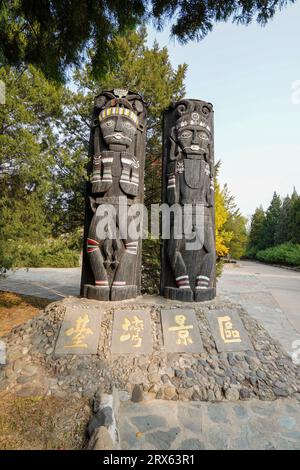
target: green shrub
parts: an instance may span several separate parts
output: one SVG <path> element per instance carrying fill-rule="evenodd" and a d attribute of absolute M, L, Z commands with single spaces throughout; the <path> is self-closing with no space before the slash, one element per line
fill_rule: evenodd
<path fill-rule="evenodd" d="M 250 246 L 252 247 L 247 247 L 246 252 L 244 256 L 244 258 L 253 259 L 257 258 L 256 257 L 256 253 L 257 255 L 258 249 L 256 247 Z"/>
<path fill-rule="evenodd" d="M 290 266 L 300 266 L 300 244 L 294 244 L 289 242 L 277 246 L 268 248 L 260 251 L 256 254 L 256 258 L 261 261 L 268 263 L 273 263 L 285 265 Z"/>
<path fill-rule="evenodd" d="M 40 243 L 31 243 L 27 241 L 17 240 L 12 240 L 0 241 L 0 266 L 5 269 L 27 267 L 75 267 L 79 266 L 79 252 L 73 238 L 63 237 L 55 239 L 49 239 L 45 240 Z"/>

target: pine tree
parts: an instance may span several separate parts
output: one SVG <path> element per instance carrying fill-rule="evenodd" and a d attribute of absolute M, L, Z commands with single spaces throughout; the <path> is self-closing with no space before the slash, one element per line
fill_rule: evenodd
<path fill-rule="evenodd" d="M 291 198 L 291 205 L 289 217 L 289 223 L 288 225 L 292 242 L 296 244 L 300 244 L 300 196 L 296 193 L 295 189 Z"/>
<path fill-rule="evenodd" d="M 281 208 L 282 204 L 280 196 L 274 191 L 273 197 L 269 206 L 266 212 L 266 215 L 263 227 L 263 233 L 262 237 L 263 243 L 263 248 L 267 248 L 270 247 L 275 246 L 275 236 L 278 224 L 280 219 L 281 213 Z"/>
<path fill-rule="evenodd" d="M 0 71 L 0 79 L 6 83 L 6 106 L 0 106 L 0 238 L 1 244 L 0 263 L 9 250 L 13 250 L 12 244 L 24 240 L 33 243 L 51 235 L 50 220 L 47 209 L 47 196 L 53 175 L 52 171 L 55 163 L 53 145 L 56 140 L 53 132 L 52 125 L 61 113 L 62 90 L 56 85 L 51 84 L 44 78 L 43 74 L 30 66 L 21 72 L 12 67 L 3 67 Z"/>
<path fill-rule="evenodd" d="M 292 204 L 291 199 L 288 194 L 284 199 L 282 205 L 274 236 L 274 240 L 275 246 L 289 241 L 292 239 L 290 223 L 291 219 L 291 212 Z"/>
<path fill-rule="evenodd" d="M 263 26 L 284 6 L 296 0 L 258 0 L 236 1 L 231 0 L 213 1 L 152 0 L 93 1 L 63 0 L 20 0 L 8 1 L 0 0 L 0 67 L 4 63 L 16 66 L 30 63 L 41 69 L 48 78 L 63 80 L 69 66 L 78 66 L 87 59 L 92 66 L 94 75 L 106 73 L 115 63 L 115 55 L 112 55 L 109 45 L 112 38 L 119 34 L 134 28 L 146 18 L 154 21 L 161 29 L 166 22 L 171 21 L 172 34 L 182 42 L 201 39 L 211 30 L 216 22 L 232 20 L 237 23 L 248 24 L 255 20 Z M 91 44 L 95 53 L 91 57 L 87 52 Z"/>
<path fill-rule="evenodd" d="M 250 231 L 249 233 L 247 250 L 248 256 L 250 252 L 254 254 L 259 250 L 264 248 L 264 228 L 266 215 L 261 205 L 255 211 L 251 219 Z"/>

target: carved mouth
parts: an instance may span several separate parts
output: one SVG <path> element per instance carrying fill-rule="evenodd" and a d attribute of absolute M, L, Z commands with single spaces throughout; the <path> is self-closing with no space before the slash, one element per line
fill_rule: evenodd
<path fill-rule="evenodd" d="M 104 136 L 106 140 L 110 139 L 117 140 L 117 141 L 124 140 L 129 142 L 130 144 L 132 141 L 132 139 L 131 138 L 127 136 L 122 134 L 122 133 L 116 133 L 112 134 L 111 134 Z"/>
<path fill-rule="evenodd" d="M 196 151 L 200 150 L 200 146 L 198 145 L 191 145 L 190 149 L 191 147 L 191 150 Z"/>

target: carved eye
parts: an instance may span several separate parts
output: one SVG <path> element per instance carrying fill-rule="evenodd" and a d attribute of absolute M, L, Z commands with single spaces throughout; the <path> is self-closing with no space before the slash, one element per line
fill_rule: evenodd
<path fill-rule="evenodd" d="M 110 128 L 111 127 L 114 125 L 114 121 L 112 120 L 108 120 L 107 122 L 106 120 L 105 126 Z"/>
<path fill-rule="evenodd" d="M 210 112 L 211 111 L 208 106 L 204 105 L 202 108 L 202 112 L 206 117 Z"/>
<path fill-rule="evenodd" d="M 204 140 L 208 141 L 209 139 L 206 133 L 205 132 L 201 132 L 199 135 L 202 140 Z"/>
<path fill-rule="evenodd" d="M 192 132 L 188 131 L 183 131 L 185 132 L 181 133 L 181 138 L 186 139 L 186 138 L 190 138 L 192 136 Z"/>
<path fill-rule="evenodd" d="M 131 123 L 126 121 L 126 122 L 123 123 L 123 128 L 124 128 L 128 130 L 133 130 L 133 127 Z"/>

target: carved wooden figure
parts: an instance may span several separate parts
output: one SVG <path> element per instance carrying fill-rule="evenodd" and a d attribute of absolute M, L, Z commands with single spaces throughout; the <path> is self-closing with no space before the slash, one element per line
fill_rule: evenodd
<path fill-rule="evenodd" d="M 164 140 L 162 198 L 169 206 L 176 205 L 180 208 L 179 216 L 175 217 L 171 210 L 170 227 L 170 238 L 163 241 L 162 251 L 161 294 L 168 298 L 185 301 L 201 301 L 213 299 L 216 293 L 215 266 L 216 255 L 215 248 L 214 197 L 214 151 L 213 108 L 211 104 L 200 100 L 183 100 L 176 103 L 167 110 L 164 116 Z M 177 231 L 178 223 L 185 227 L 183 236 Z"/>
<path fill-rule="evenodd" d="M 137 223 L 134 214 L 129 212 L 135 203 L 143 203 L 144 183 L 145 137 L 145 124 L 146 118 L 145 103 L 139 94 L 125 90 L 103 91 L 95 100 L 90 141 L 90 181 L 87 186 L 87 196 L 85 230 L 85 247 L 83 259 L 81 294 L 85 297 L 100 300 L 119 300 L 136 297 L 140 290 L 141 254 L 141 239 L 137 234 L 138 230 L 128 231 L 130 225 Z"/>

